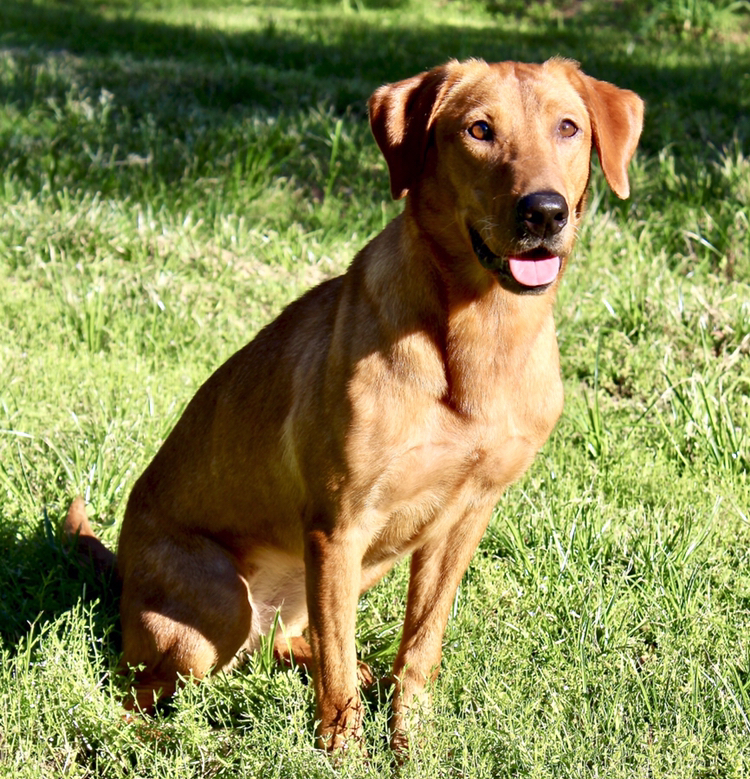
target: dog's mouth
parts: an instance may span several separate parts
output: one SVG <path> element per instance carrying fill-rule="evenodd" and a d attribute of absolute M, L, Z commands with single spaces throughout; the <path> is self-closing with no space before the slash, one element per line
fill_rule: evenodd
<path fill-rule="evenodd" d="M 493 273 L 500 279 L 511 280 L 523 290 L 532 291 L 542 291 L 555 281 L 561 268 L 561 258 L 541 245 L 533 249 L 503 257 L 494 254 L 484 242 L 477 231 L 469 226 L 469 231 L 473 249 L 481 265 Z"/>

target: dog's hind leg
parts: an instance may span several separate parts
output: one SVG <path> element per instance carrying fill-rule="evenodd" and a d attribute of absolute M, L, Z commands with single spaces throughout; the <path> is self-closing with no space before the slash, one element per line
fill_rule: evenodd
<path fill-rule="evenodd" d="M 201 679 L 211 671 L 231 667 L 242 648 L 254 649 L 257 642 L 256 618 L 245 579 L 238 570 L 234 558 L 218 544 L 203 536 L 165 536 L 149 544 L 126 544 L 127 554 L 121 545 L 118 560 L 123 580 L 121 615 L 123 634 L 123 666 L 136 668 L 132 699 L 126 702 L 126 707 L 150 710 L 158 697 L 173 695 L 181 679 Z"/>

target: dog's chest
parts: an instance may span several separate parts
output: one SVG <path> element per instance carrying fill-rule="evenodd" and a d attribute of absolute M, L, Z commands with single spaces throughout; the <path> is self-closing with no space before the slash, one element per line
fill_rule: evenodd
<path fill-rule="evenodd" d="M 447 405 L 428 410 L 420 420 L 417 416 L 405 430 L 405 437 L 391 448 L 392 458 L 383 472 L 384 477 L 380 482 L 380 502 L 383 506 L 412 501 L 441 504 L 466 487 L 471 490 L 499 492 L 519 478 L 528 467 L 553 428 L 559 414 L 556 403 L 550 409 L 549 398 L 534 400 L 528 396 L 505 397 L 499 396 L 493 399 L 476 415 L 462 414 Z"/>
<path fill-rule="evenodd" d="M 555 425 L 562 407 L 562 391 L 555 349 L 553 358 L 545 354 L 541 365 L 529 364 L 484 384 L 482 393 L 468 410 L 458 409 L 444 399 L 420 400 L 418 393 L 371 398 L 370 413 L 360 420 L 355 435 L 355 462 L 351 462 L 358 504 L 369 508 L 359 516 L 371 524 L 369 530 L 373 540 L 372 556 L 405 553 L 427 534 L 453 522 L 474 505 L 491 506 L 498 500 L 503 490 L 523 474 Z"/>

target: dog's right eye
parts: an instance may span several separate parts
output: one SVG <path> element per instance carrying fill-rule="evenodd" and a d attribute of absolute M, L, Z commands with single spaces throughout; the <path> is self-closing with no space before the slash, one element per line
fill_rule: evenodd
<path fill-rule="evenodd" d="M 473 123 L 468 129 L 468 133 L 477 140 L 484 141 L 491 141 L 493 137 L 492 129 L 487 122 L 481 120 Z"/>

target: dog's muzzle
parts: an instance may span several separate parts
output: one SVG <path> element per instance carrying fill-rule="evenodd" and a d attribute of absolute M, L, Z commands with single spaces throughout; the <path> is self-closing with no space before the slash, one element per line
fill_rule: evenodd
<path fill-rule="evenodd" d="M 516 222 L 519 250 L 502 257 L 494 253 L 486 244 L 477 230 L 468 226 L 473 250 L 482 266 L 495 274 L 499 281 L 519 292 L 541 292 L 556 280 L 562 264 L 556 246 L 560 244 L 560 235 L 568 222 L 569 211 L 566 199 L 555 191 L 541 191 L 528 194 L 519 198 L 516 205 Z"/>
<path fill-rule="evenodd" d="M 506 258 L 495 254 L 482 239 L 477 230 L 469 226 L 469 232 L 473 249 L 481 265 L 494 274 L 500 283 L 516 292 L 542 292 L 555 281 L 559 273 L 561 265 L 560 257 L 543 246 L 510 255 Z"/>

